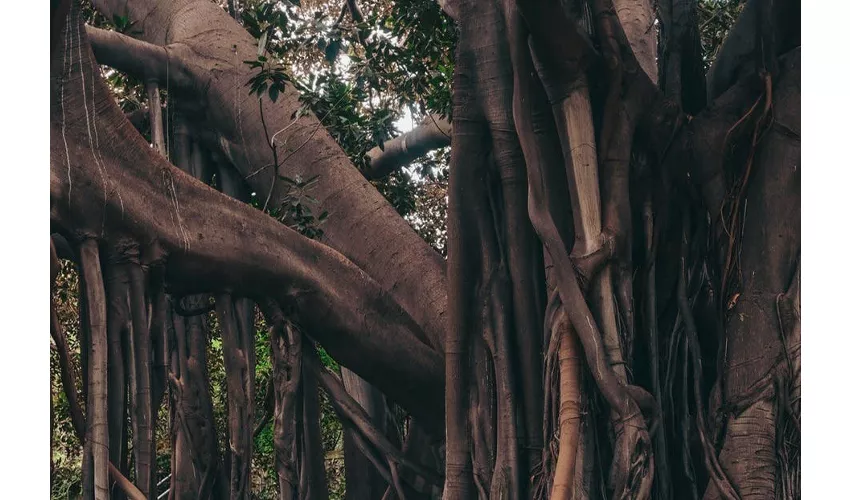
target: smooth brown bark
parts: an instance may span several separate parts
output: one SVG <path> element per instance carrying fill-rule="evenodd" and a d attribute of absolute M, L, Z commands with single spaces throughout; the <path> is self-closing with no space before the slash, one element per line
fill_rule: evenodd
<path fill-rule="evenodd" d="M 98 500 L 109 500 L 108 466 L 109 462 L 109 435 L 107 411 L 107 386 L 108 382 L 107 363 L 108 354 L 106 300 L 97 243 L 92 238 L 82 241 L 80 248 L 81 275 L 86 297 L 88 330 L 91 334 L 89 347 L 90 352 L 87 402 L 86 437 L 93 470 L 93 499 Z"/>
<path fill-rule="evenodd" d="M 153 263 L 168 253 L 164 274 L 176 294 L 229 289 L 235 292 L 274 295 L 298 306 L 300 322 L 316 329 L 316 335 L 332 355 L 416 414 L 432 431 L 441 427 L 443 379 L 441 356 L 418 340 L 423 331 L 372 279 L 337 252 L 301 236 L 250 207 L 215 192 L 172 167 L 142 140 L 112 101 L 97 73 L 81 27 L 71 23 L 70 30 L 80 30 L 80 37 L 69 37 L 67 49 L 54 60 L 52 119 L 51 219 L 82 234 L 122 233 L 153 244 L 145 249 Z M 363 357 L 361 353 L 373 353 L 374 358 Z"/>
<path fill-rule="evenodd" d="M 143 41 L 160 46 L 168 46 L 168 74 L 182 79 L 170 84 L 175 88 L 191 88 L 191 121 L 213 125 L 207 147 L 220 152 L 232 163 L 261 199 L 265 199 L 271 188 L 275 188 L 269 206 L 278 206 L 286 190 L 282 183 L 274 183 L 272 152 L 265 141 L 265 128 L 275 138 L 280 159 L 280 174 L 292 177 L 299 173 L 306 179 L 318 174 L 320 180 L 311 194 L 330 215 L 323 227 L 324 235 L 322 241 L 340 252 L 362 269 L 384 289 L 421 328 L 430 342 L 440 353 L 447 320 L 446 314 L 445 261 L 408 224 L 350 162 L 343 151 L 312 114 L 293 120 L 292 116 L 301 106 L 296 89 L 289 85 L 273 106 L 264 105 L 264 126 L 260 119 L 258 101 L 245 85 L 253 72 L 243 61 L 256 54 L 257 42 L 220 7 L 205 0 L 178 0 L 165 4 L 151 0 L 96 0 L 94 6 L 109 19 L 113 14 L 130 16 Z M 124 53 L 117 65 L 132 60 L 145 60 L 147 53 L 115 43 L 115 51 Z M 183 85 L 184 68 L 190 76 L 188 85 Z M 350 238 L 350 234 L 359 234 L 360 238 Z"/>
<path fill-rule="evenodd" d="M 580 399 L 581 394 L 580 373 L 580 353 L 578 343 L 574 333 L 570 328 L 568 320 L 561 312 L 558 316 L 553 327 L 553 336 L 556 331 L 559 338 L 558 354 L 560 377 L 560 387 L 559 426 L 560 438 L 558 459 L 553 481 L 552 500 L 569 500 L 573 496 L 577 454 L 581 435 L 579 431 L 580 421 Z"/>
<path fill-rule="evenodd" d="M 451 141 L 451 123 L 447 120 L 438 116 L 429 115 L 424 118 L 421 124 L 414 129 L 384 143 L 382 148 L 377 146 L 367 152 L 368 168 L 362 172 L 367 179 L 375 179 L 383 177 L 421 157 L 433 150 L 450 145 Z"/>
<path fill-rule="evenodd" d="M 292 324 L 287 321 L 279 307 L 271 299 L 259 302 L 266 320 L 272 325 L 271 337 L 274 402 L 274 430 L 275 464 L 278 475 L 279 495 L 282 500 L 295 500 L 298 496 L 298 484 L 297 450 L 295 441 L 296 431 L 296 404 L 302 372 L 302 357 L 301 352 L 302 334 Z"/>

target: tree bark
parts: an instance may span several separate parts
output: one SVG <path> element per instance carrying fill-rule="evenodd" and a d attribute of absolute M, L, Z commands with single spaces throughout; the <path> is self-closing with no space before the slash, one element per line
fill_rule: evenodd
<path fill-rule="evenodd" d="M 90 353 L 87 402 L 86 436 L 93 469 L 93 499 L 98 500 L 109 500 L 108 468 L 109 460 L 109 435 L 107 411 L 108 394 L 107 390 L 108 378 L 107 367 L 108 345 L 106 327 L 106 301 L 97 243 L 92 238 L 83 241 L 80 247 L 81 275 L 86 296 L 88 329 L 90 333 Z"/>
<path fill-rule="evenodd" d="M 71 23 L 69 29 L 81 32 L 68 40 L 67 50 L 59 52 L 53 66 L 52 135 L 51 220 L 85 234 L 119 233 L 154 242 L 148 252 L 152 263 L 167 255 L 165 276 L 177 295 L 232 287 L 232 292 L 276 296 L 298 306 L 300 322 L 315 329 L 317 336 L 332 355 L 418 416 L 431 432 L 439 433 L 443 412 L 443 380 L 441 355 L 421 342 L 423 331 L 371 278 L 337 252 L 301 236 L 252 208 L 213 191 L 172 167 L 144 142 L 113 102 L 98 75 L 81 26 Z M 414 397 L 411 387 L 423 388 Z M 311 290 L 325 290 L 319 293 L 304 293 Z M 375 357 L 362 357 L 367 351 Z"/>
<path fill-rule="evenodd" d="M 378 497 L 387 487 L 386 483 L 374 467 L 356 446 L 352 432 L 346 428 L 344 432 L 344 450 L 346 489 L 346 498 L 350 500 L 370 499 Z M 385 397 L 373 386 L 346 368 L 341 366 L 341 379 L 346 391 L 366 412 L 381 432 L 386 432 L 386 419 L 387 405 Z"/>
<path fill-rule="evenodd" d="M 323 227 L 322 241 L 340 252 L 362 269 L 396 300 L 422 329 L 431 344 L 441 353 L 446 322 L 445 261 L 408 224 L 350 162 L 342 150 L 312 114 L 292 120 L 293 113 L 301 107 L 296 90 L 288 86 L 274 105 L 265 105 L 264 117 L 270 136 L 280 131 L 275 138 L 281 160 L 278 174 L 294 177 L 297 172 L 306 179 L 319 174 L 320 180 L 311 194 L 330 215 Z M 272 181 L 276 175 L 268 166 L 274 164 L 260 117 L 257 97 L 250 95 L 246 85 L 253 72 L 243 61 L 255 55 L 257 42 L 220 7 L 205 0 L 181 0 L 164 4 L 150 0 L 95 0 L 94 6 L 109 19 L 114 15 L 127 15 L 134 21 L 142 39 L 155 46 L 137 50 L 122 42 L 98 45 L 98 54 L 109 45 L 122 57 L 114 64 L 120 69 L 129 62 L 135 65 L 144 60 L 144 70 L 157 69 L 157 74 L 164 74 L 167 67 L 172 91 L 195 89 L 190 95 L 192 112 L 191 121 L 205 124 L 212 129 L 213 141 L 206 144 L 208 148 L 219 151 L 232 163 L 262 200 L 275 187 L 269 206 L 279 206 L 286 187 Z M 165 55 L 166 51 L 156 46 L 168 46 L 167 64 L 148 63 L 150 51 Z M 352 233 L 360 234 L 361 238 L 349 238 Z"/>
<path fill-rule="evenodd" d="M 367 152 L 368 168 L 362 172 L 367 179 L 376 179 L 384 177 L 398 169 L 404 167 L 433 150 L 450 145 L 451 141 L 451 123 L 446 119 L 429 114 L 416 128 L 384 143 L 382 148 L 377 146 Z"/>

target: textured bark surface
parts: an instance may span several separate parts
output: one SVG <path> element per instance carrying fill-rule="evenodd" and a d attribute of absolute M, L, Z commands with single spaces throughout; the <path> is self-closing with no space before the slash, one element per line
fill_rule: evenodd
<path fill-rule="evenodd" d="M 278 473 L 279 497 L 283 500 L 296 500 L 299 496 L 298 457 L 296 443 L 296 410 L 302 370 L 302 335 L 294 326 L 287 321 L 279 307 L 272 301 L 266 300 L 259 304 L 267 321 L 272 325 L 271 338 L 274 402 L 274 429 L 275 467 Z"/>
<path fill-rule="evenodd" d="M 406 222 L 350 162 L 343 151 L 312 114 L 292 121 L 293 113 L 301 107 L 296 90 L 289 85 L 274 105 L 264 105 L 264 118 L 270 134 L 276 134 L 281 174 L 294 179 L 296 172 L 306 179 L 319 174 L 320 179 L 311 195 L 318 199 L 320 208 L 329 212 L 322 240 L 360 267 L 398 302 L 421 327 L 433 345 L 441 347 L 446 324 L 445 262 Z M 266 143 L 257 99 L 244 84 L 251 76 L 251 69 L 242 62 L 257 53 L 257 42 L 220 7 L 206 0 L 180 0 L 171 2 L 96 0 L 94 6 L 109 19 L 114 15 L 128 16 L 144 42 L 169 47 L 166 68 L 170 77 L 179 76 L 180 80 L 170 82 L 171 91 L 188 96 L 192 122 L 214 124 L 214 141 L 206 144 L 208 148 L 221 151 L 263 200 L 274 187 L 269 206 L 278 206 L 285 190 L 282 183 L 274 183 L 272 152 Z M 132 58 L 124 57 L 115 64 L 119 67 L 142 56 L 134 53 Z M 159 84 L 165 89 L 169 81 Z"/>
<path fill-rule="evenodd" d="M 351 430 L 345 429 L 344 434 L 344 455 L 346 486 L 346 498 L 351 500 L 375 498 L 381 496 L 388 486 L 377 470 L 357 447 Z M 387 407 L 386 398 L 373 386 L 346 368 L 341 367 L 341 379 L 346 391 L 361 406 L 376 425 L 380 432 L 387 433 L 386 420 Z"/>
<path fill-rule="evenodd" d="M 623 30 L 628 41 L 640 66 L 653 83 L 658 81 L 658 66 L 657 62 L 658 50 L 658 44 L 657 39 L 658 33 L 655 22 L 654 2 L 650 0 L 613 0 L 615 11 L 620 20 Z"/>
<path fill-rule="evenodd" d="M 723 405 L 731 408 L 719 460 L 742 499 L 757 498 L 773 498 L 776 494 L 777 464 L 777 394 L 771 381 L 786 362 L 782 324 L 776 306 L 778 296 L 783 296 L 794 278 L 800 255 L 800 137 L 798 128 L 800 121 L 800 50 L 796 49 L 781 61 L 782 73 L 774 92 L 774 120 L 792 132 L 779 127 L 771 128 L 759 144 L 753 162 L 751 184 L 746 194 L 747 210 L 740 245 L 740 269 L 751 271 L 744 274 L 737 299 L 730 311 L 726 335 L 727 344 L 722 354 L 723 373 L 720 385 Z M 718 498 L 716 490 L 709 488 L 705 498 Z"/>
<path fill-rule="evenodd" d="M 422 330 L 372 279 L 336 251 L 301 236 L 250 207 L 218 193 L 170 165 L 145 143 L 113 102 L 98 75 L 78 16 L 72 16 L 65 51 L 54 58 L 51 148 L 51 219 L 81 235 L 126 234 L 150 243 L 141 251 L 147 261 L 165 261 L 165 273 L 174 294 L 230 289 L 244 293 L 274 295 L 299 306 L 299 320 L 308 327 L 315 326 L 316 335 L 332 355 L 411 410 L 432 430 L 442 427 L 443 373 L 441 355 L 421 342 Z M 374 352 L 373 360 L 355 353 Z"/>
<path fill-rule="evenodd" d="M 250 398 L 252 391 L 249 372 L 255 370 L 247 354 L 245 333 L 238 326 L 233 302 L 228 294 L 216 295 L 216 312 L 221 328 L 225 371 L 227 378 L 228 424 L 231 467 L 230 476 L 230 498 L 238 500 L 250 498 L 250 470 L 252 451 L 253 411 L 254 401 Z"/>
<path fill-rule="evenodd" d="M 124 462 L 126 411 L 130 412 L 138 487 L 153 496 L 153 420 L 168 381 L 172 396 L 172 498 L 249 498 L 254 432 L 254 300 L 271 326 L 272 377 L 267 408 L 273 408 L 275 459 L 281 498 L 328 498 L 320 424 L 320 388 L 344 424 L 349 498 L 577 498 L 798 498 L 800 414 L 800 59 L 797 2 L 751 0 L 710 75 L 707 101 L 694 1 L 661 1 L 660 78 L 654 72 L 655 36 L 647 1 L 637 0 L 544 1 L 451 1 L 444 5 L 457 22 L 448 218 L 448 262 L 441 261 L 358 173 L 313 117 L 291 118 L 300 103 L 291 89 L 263 110 L 270 130 L 262 128 L 257 100 L 244 87 L 255 43 L 219 6 L 202 0 L 95 2 L 102 11 L 137 21 L 145 41 L 82 27 L 78 5 L 73 5 L 51 59 L 51 222 L 67 244 L 54 244 L 83 268 L 80 317 L 85 414 L 78 408 L 69 353 L 53 308 L 52 326 L 74 424 L 84 443 L 82 487 L 85 498 L 105 498 L 107 475 L 134 500 L 141 495 L 109 461 Z M 243 203 L 248 187 L 275 204 L 283 193 L 273 180 L 265 132 L 277 132 L 275 139 L 283 175 L 320 173 L 320 202 L 335 220 L 322 243 L 310 240 Z M 149 148 L 110 96 L 88 45 L 91 36 L 99 58 L 144 78 L 155 148 Z M 209 311 L 212 295 L 222 331 L 228 402 L 227 452 L 220 458 L 206 369 L 207 327 L 197 311 Z M 387 435 L 387 401 L 400 404 L 413 418 L 405 445 Z M 159 90 L 172 114 L 173 151 L 166 151 Z M 341 378 L 321 365 L 314 342 L 345 367 Z M 220 178 L 221 193 L 203 184 Z M 437 449 L 445 436 L 445 466 Z"/>
<path fill-rule="evenodd" d="M 107 387 L 108 382 L 107 363 L 108 353 L 106 300 L 98 247 L 95 240 L 87 239 L 80 246 L 81 281 L 84 285 L 87 309 L 87 327 L 90 337 L 89 369 L 87 398 L 86 441 L 91 459 L 93 490 L 93 499 L 98 500 L 109 500 L 108 468 L 109 460 L 109 435 L 107 411 L 108 396 Z"/>

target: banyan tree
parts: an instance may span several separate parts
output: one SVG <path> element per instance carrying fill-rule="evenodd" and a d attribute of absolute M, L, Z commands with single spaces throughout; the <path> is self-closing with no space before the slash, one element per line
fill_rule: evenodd
<path fill-rule="evenodd" d="M 51 0 L 50 196 L 52 280 L 65 265 L 78 271 L 79 352 L 69 341 L 51 301 L 51 329 L 73 427 L 82 448 L 82 498 L 174 498 L 250 499 L 257 426 L 272 427 L 279 499 L 328 499 L 319 413 L 325 397 L 345 431 L 346 498 L 353 499 L 753 499 L 800 498 L 800 3 L 789 0 L 748 0 L 707 70 L 697 12 L 701 2 L 685 0 L 459 0 L 387 0 L 318 2 L 358 29 L 350 55 L 370 44 L 369 13 L 393 6 L 425 13 L 451 28 L 450 110 L 428 110 L 420 127 L 351 158 L 327 129 L 327 120 L 302 105 L 302 93 L 276 55 L 263 51 L 284 13 L 301 2 L 217 2 L 209 0 L 91 0 Z M 375 182 L 435 148 L 450 146 L 445 257 L 429 245 L 376 187 Z M 277 211 L 306 180 L 321 214 L 321 232 L 307 234 Z M 104 76 L 107 67 L 144 83 L 145 107 L 135 114 L 123 112 Z M 222 346 L 226 406 L 211 394 L 208 348 L 213 329 Z M 270 327 L 269 387 L 257 384 L 257 323 Z M 131 29 L 104 29 L 85 22 L 90 9 Z M 278 20 L 257 25 L 251 6 Z M 325 353 L 341 366 L 339 372 L 322 361 Z M 405 425 L 388 425 L 398 408 Z M 217 426 L 214 411 L 227 415 Z"/>

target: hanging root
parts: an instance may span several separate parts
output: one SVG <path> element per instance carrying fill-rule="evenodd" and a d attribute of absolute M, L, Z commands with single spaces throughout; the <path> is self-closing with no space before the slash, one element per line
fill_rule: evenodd
<path fill-rule="evenodd" d="M 228 423 L 230 433 L 231 461 L 231 498 L 247 498 L 250 494 L 250 472 L 252 444 L 252 430 L 251 425 L 253 410 L 253 401 L 247 398 L 251 394 L 249 372 L 254 370 L 254 366 L 250 365 L 245 346 L 246 340 L 237 323 L 233 301 L 228 293 L 216 296 L 215 307 L 221 328 L 225 370 L 227 377 Z"/>
<path fill-rule="evenodd" d="M 93 471 L 94 499 L 109 499 L 108 467 L 109 461 L 107 406 L 107 359 L 106 302 L 97 241 L 87 238 L 80 245 L 81 275 L 86 294 L 88 330 L 90 335 L 90 350 L 87 404 L 87 425 L 86 434 L 90 449 Z"/>
<path fill-rule="evenodd" d="M 129 334 L 127 327 L 130 321 L 130 314 L 128 301 L 129 291 L 129 277 L 126 271 L 126 266 L 119 262 L 121 253 L 113 250 L 108 252 L 103 260 L 104 275 L 107 306 L 107 337 L 109 349 L 108 356 L 108 402 L 107 407 L 109 426 L 110 462 L 121 464 L 127 448 L 126 439 L 127 402 L 125 368 L 124 363 L 125 339 Z"/>
<path fill-rule="evenodd" d="M 391 474 L 386 478 L 391 485 L 395 483 L 391 469 L 398 464 L 423 479 L 429 488 L 425 489 L 415 481 L 406 481 L 422 493 L 430 493 L 430 487 L 442 485 L 443 477 L 438 473 L 412 461 L 381 432 L 374 424 L 366 411 L 346 392 L 341 380 L 321 364 L 319 360 L 312 357 L 305 357 L 305 366 L 326 392 L 332 405 L 340 417 L 349 423 L 356 434 L 362 438 L 366 448 L 364 455 L 372 448 L 381 456 L 386 458 L 377 461 L 376 467 L 386 461 L 385 469 Z M 402 478 L 407 479 L 405 474 Z"/>
<path fill-rule="evenodd" d="M 144 274 L 138 260 L 138 248 L 129 265 L 130 291 L 130 303 L 133 331 L 133 344 L 136 382 L 135 407 L 134 449 L 136 454 L 136 477 L 144 494 L 154 494 L 156 480 L 154 471 L 155 463 L 155 448 L 151 383 L 152 368 L 151 361 L 152 348 L 145 297 L 145 285 Z"/>
<path fill-rule="evenodd" d="M 694 374 L 694 398 L 696 402 L 696 411 L 697 429 L 703 450 L 706 469 L 719 494 L 726 500 L 740 500 L 740 496 L 731 483 L 718 460 L 713 443 L 707 436 L 702 394 L 702 360 L 695 322 L 687 296 L 687 256 L 690 245 L 688 233 L 689 218 L 686 212 L 683 222 L 683 231 L 680 261 L 679 278 L 677 289 L 677 302 L 680 313 L 684 321 Z"/>
<path fill-rule="evenodd" d="M 274 301 L 267 299 L 260 302 L 260 307 L 268 323 L 272 325 L 271 337 L 272 357 L 272 373 L 267 400 L 273 400 L 275 461 L 280 491 L 280 499 L 289 500 L 296 498 L 298 483 L 295 436 L 296 432 L 296 401 L 301 379 L 302 367 L 301 342 L 302 337 L 301 332 L 285 319 L 283 313 Z M 271 413 L 267 407 L 267 415 Z"/>
<path fill-rule="evenodd" d="M 86 423 L 78 398 L 76 388 L 76 377 L 71 362 L 71 356 L 67 338 L 56 315 L 55 306 L 51 302 L 51 334 L 57 348 L 60 366 L 60 375 L 64 393 L 69 405 L 69 411 L 73 428 L 80 442 L 85 444 L 86 438 Z M 117 484 L 130 500 L 147 500 L 143 493 L 124 476 L 114 464 L 110 461 L 108 465 L 108 472 L 111 479 Z"/>
<path fill-rule="evenodd" d="M 560 378 L 559 433 L 559 452 L 554 476 L 551 500 L 570 500 L 573 493 L 573 482 L 575 474 L 576 456 L 579 444 L 580 408 L 581 395 L 580 374 L 580 353 L 577 339 L 561 307 L 558 312 L 553 327 L 553 341 L 556 334 L 559 341 L 559 350 L 558 354 Z"/>
<path fill-rule="evenodd" d="M 736 277 L 738 283 L 742 283 L 741 269 L 734 257 L 739 254 L 741 242 L 739 236 L 742 232 L 744 221 L 741 215 L 741 200 L 745 198 L 747 188 L 752 172 L 757 145 L 765 131 L 773 108 L 773 82 L 770 74 L 763 74 L 764 91 L 748 111 L 727 131 L 723 144 L 724 152 L 731 136 L 737 128 L 748 121 L 761 103 L 762 111 L 755 121 L 743 174 L 733 186 L 724 202 L 721 212 L 721 226 L 728 238 L 721 282 L 721 297 L 725 304 L 730 302 L 730 296 L 735 296 L 729 291 L 733 281 Z M 730 216 L 731 220 L 727 227 L 726 220 Z"/>

